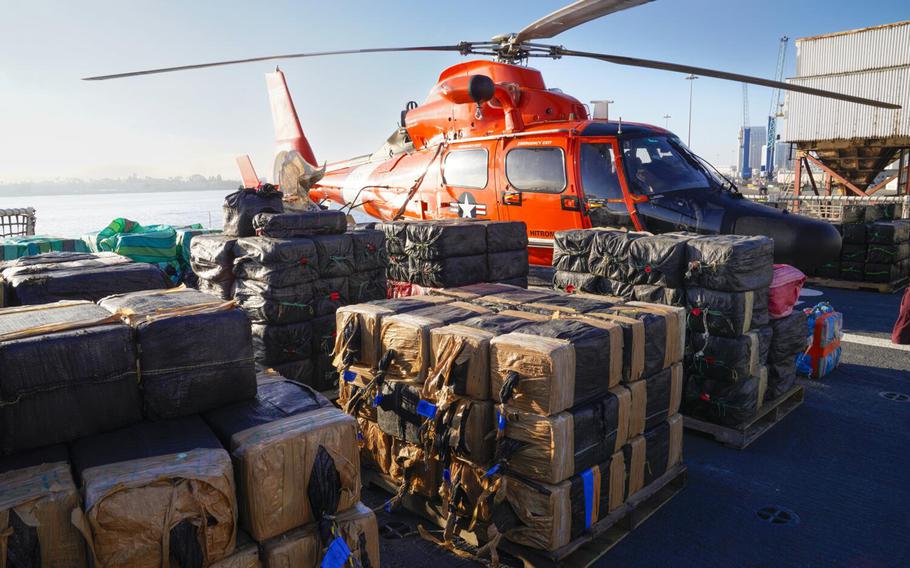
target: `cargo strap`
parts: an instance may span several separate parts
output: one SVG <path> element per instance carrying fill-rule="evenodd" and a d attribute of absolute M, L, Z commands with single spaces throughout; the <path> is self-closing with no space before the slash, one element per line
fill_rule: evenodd
<path fill-rule="evenodd" d="M 370 382 L 361 389 L 354 393 L 348 401 L 343 410 L 348 414 L 353 416 L 357 414 L 369 395 L 375 392 L 374 398 L 372 402 L 372 406 L 378 406 L 382 398 L 381 389 L 385 376 L 387 370 L 395 354 L 394 350 L 388 350 L 383 354 L 373 378 Z"/>

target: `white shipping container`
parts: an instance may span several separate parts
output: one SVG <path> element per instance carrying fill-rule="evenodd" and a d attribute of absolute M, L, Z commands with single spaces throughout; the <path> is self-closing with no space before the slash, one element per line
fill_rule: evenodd
<path fill-rule="evenodd" d="M 799 39 L 795 41 L 797 52 L 797 76 L 804 77 L 884 68 L 905 65 L 910 65 L 910 20 L 891 24 Z"/>
<path fill-rule="evenodd" d="M 784 133 L 782 139 L 788 142 L 861 138 L 880 138 L 898 136 L 910 136 L 910 64 L 904 66 L 832 75 L 793 78 L 788 80 L 792 83 L 902 105 L 900 110 L 891 110 L 794 92 L 787 92 Z"/>

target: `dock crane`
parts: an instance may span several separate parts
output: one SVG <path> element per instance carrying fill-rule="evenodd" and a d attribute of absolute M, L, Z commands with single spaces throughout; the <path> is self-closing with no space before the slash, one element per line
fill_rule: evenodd
<path fill-rule="evenodd" d="M 768 116 L 765 178 L 769 181 L 773 179 L 774 171 L 775 149 L 777 138 L 776 128 L 777 118 L 783 115 L 781 107 L 783 103 L 781 102 L 782 90 L 776 87 L 772 89 L 771 104 Z M 789 38 L 788 36 L 782 36 L 780 39 L 775 76 L 775 80 L 782 81 L 783 77 L 786 54 Z"/>
<path fill-rule="evenodd" d="M 751 178 L 752 170 L 752 165 L 750 162 L 751 154 L 750 150 L 751 146 L 751 130 L 749 126 L 749 116 L 748 85 L 742 82 L 743 117 L 740 135 L 740 152 L 741 168 L 739 173 L 742 180 L 747 180 Z"/>

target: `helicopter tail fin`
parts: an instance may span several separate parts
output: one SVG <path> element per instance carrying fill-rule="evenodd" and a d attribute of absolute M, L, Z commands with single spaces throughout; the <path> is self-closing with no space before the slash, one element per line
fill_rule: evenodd
<path fill-rule="evenodd" d="M 268 90 L 273 121 L 278 149 L 287 151 L 296 150 L 306 162 L 314 166 L 318 165 L 311 147 L 302 130 L 299 119 L 282 71 L 277 68 L 275 72 L 266 74 L 266 81 Z"/>

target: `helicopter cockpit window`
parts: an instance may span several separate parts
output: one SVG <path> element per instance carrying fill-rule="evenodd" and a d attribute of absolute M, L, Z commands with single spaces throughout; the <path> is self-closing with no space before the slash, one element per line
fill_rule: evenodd
<path fill-rule="evenodd" d="M 590 203 L 604 206 L 611 210 L 626 211 L 626 206 L 622 201 L 623 195 L 618 176 L 617 164 L 614 158 L 613 146 L 609 143 L 582 143 L 581 148 L 581 155 L 580 166 L 582 185 L 586 199 Z"/>
<path fill-rule="evenodd" d="M 487 150 L 482 148 L 454 150 L 449 151 L 444 160 L 443 173 L 445 184 L 449 186 L 464 188 L 484 189 L 487 185 L 488 179 L 488 157 Z"/>
<path fill-rule="evenodd" d="M 506 176 L 510 185 L 515 189 L 523 191 L 546 193 L 560 193 L 566 188 L 565 156 L 562 149 L 554 147 L 537 147 L 533 148 L 516 148 L 509 151 L 505 158 Z"/>
<path fill-rule="evenodd" d="M 691 163 L 683 154 L 681 145 L 675 146 L 673 140 L 667 137 L 643 137 L 624 140 L 622 144 L 624 162 L 628 179 L 636 192 L 643 194 L 657 194 L 669 191 L 698 188 L 710 188 L 712 184 L 704 172 Z"/>

